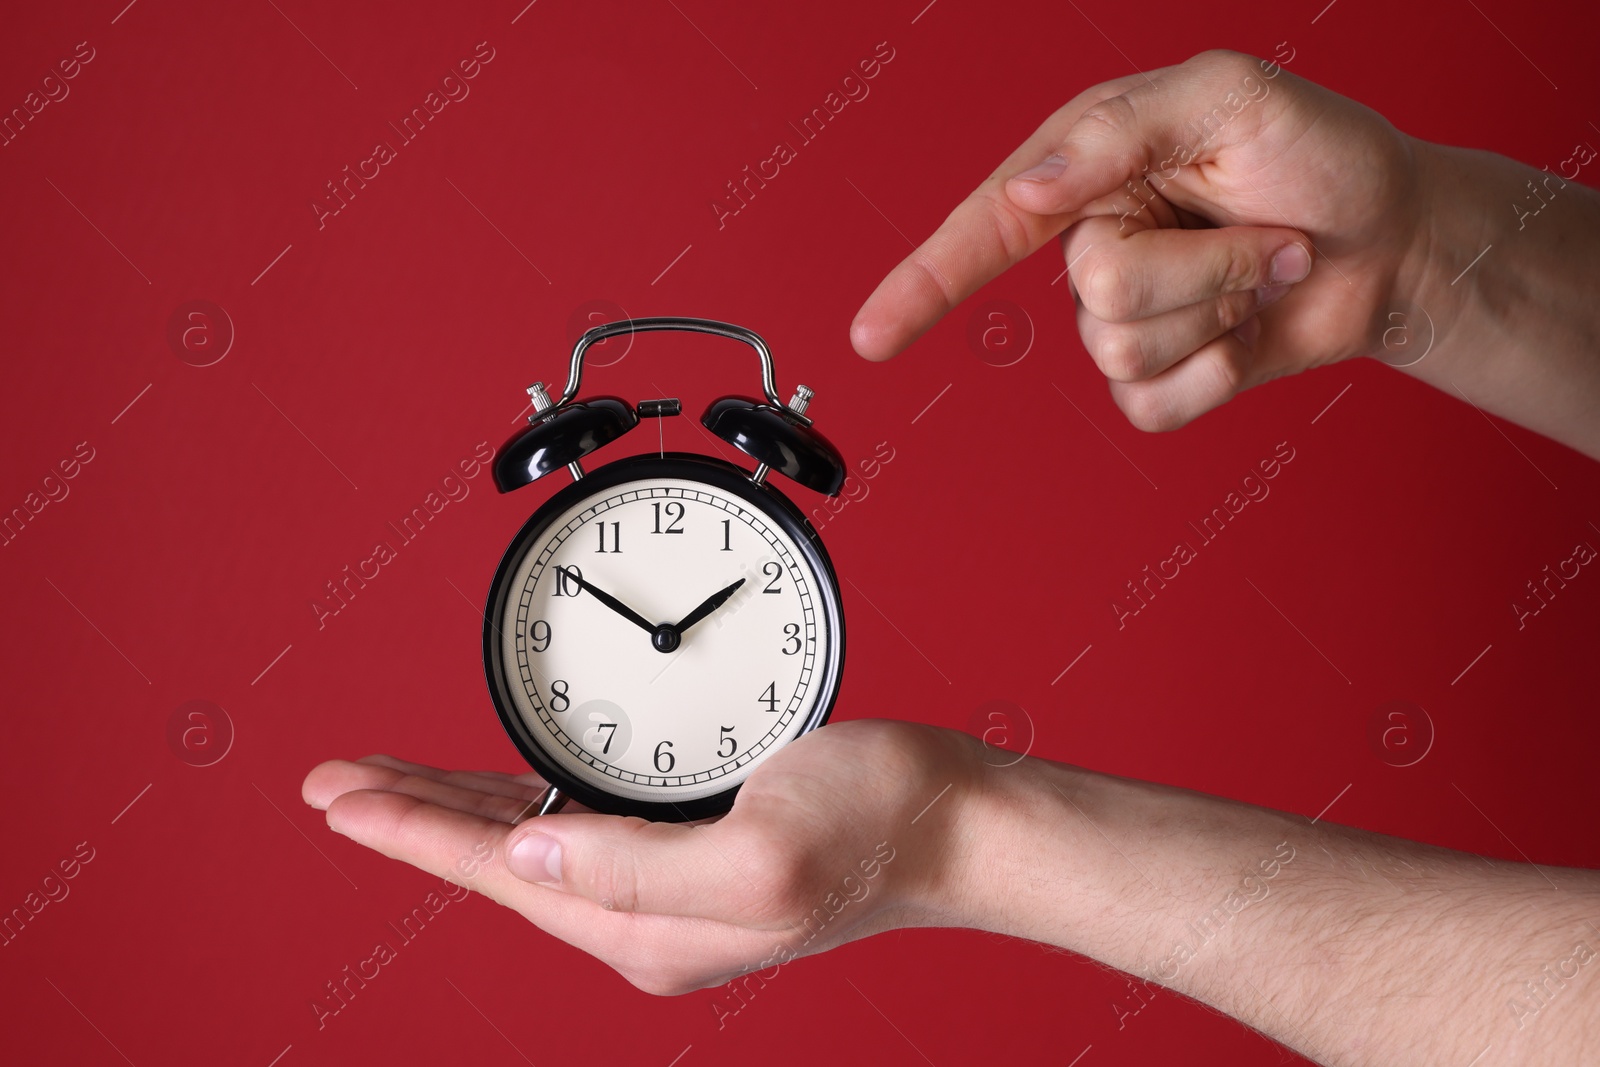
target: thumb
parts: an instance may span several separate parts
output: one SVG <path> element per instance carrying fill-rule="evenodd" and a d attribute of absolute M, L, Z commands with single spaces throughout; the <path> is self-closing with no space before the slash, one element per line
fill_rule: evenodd
<path fill-rule="evenodd" d="M 856 351 L 868 360 L 883 361 L 898 353 L 979 288 L 1054 239 L 1077 218 L 1040 215 L 1018 210 L 1004 194 L 1004 177 L 1040 158 L 1061 142 L 1061 131 L 1081 115 L 1085 107 L 1130 89 L 1136 78 L 1123 78 L 1090 88 L 1057 111 L 964 200 L 928 238 L 886 276 L 857 313 L 849 334 Z"/>
<path fill-rule="evenodd" d="M 1063 254 L 1071 266 L 1073 283 L 1084 309 L 1104 323 L 1131 323 L 1196 305 L 1212 306 L 1228 294 L 1255 290 L 1261 306 L 1282 296 L 1288 285 L 1302 281 L 1313 267 L 1308 239 L 1295 230 L 1281 227 L 1233 226 L 1207 229 L 1125 228 L 1105 217 L 1087 220 L 1069 232 L 1063 243 Z"/>
<path fill-rule="evenodd" d="M 1183 165 L 1211 161 L 1222 147 L 1241 138 L 1235 117 L 1252 101 L 1264 98 L 1261 62 L 1239 53 L 1207 52 L 1159 74 L 1161 80 L 1147 79 L 1086 109 L 1042 161 L 1010 178 L 1005 187 L 1007 198 L 1021 210 L 1046 215 L 1077 212 L 1154 171 L 1169 181 Z M 1260 122 L 1259 109 L 1245 121 Z"/>
<path fill-rule="evenodd" d="M 753 890 L 764 864 L 750 861 L 748 851 L 715 824 L 701 825 L 662 823 L 592 814 L 544 815 L 522 823 L 507 842 L 506 867 L 517 877 L 590 899 L 608 910 L 737 921 L 749 911 L 752 900 L 766 895 Z"/>

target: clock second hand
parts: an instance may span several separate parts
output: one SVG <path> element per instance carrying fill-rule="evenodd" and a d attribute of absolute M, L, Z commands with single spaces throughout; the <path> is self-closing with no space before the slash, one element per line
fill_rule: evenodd
<path fill-rule="evenodd" d="M 571 569 L 559 566 L 555 569 L 558 577 L 564 576 L 575 582 L 584 590 L 588 592 L 603 604 L 609 608 L 653 635 L 661 628 L 650 622 L 616 598 L 598 588 Z"/>

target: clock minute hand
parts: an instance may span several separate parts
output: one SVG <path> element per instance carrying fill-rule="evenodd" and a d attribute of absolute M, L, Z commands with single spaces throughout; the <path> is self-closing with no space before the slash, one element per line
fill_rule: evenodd
<path fill-rule="evenodd" d="M 675 628 L 680 635 L 688 629 L 711 614 L 726 602 L 737 589 L 744 584 L 746 580 L 742 578 L 715 593 L 678 622 Z"/>
<path fill-rule="evenodd" d="M 557 566 L 556 571 L 559 576 L 563 575 L 572 580 L 606 606 L 651 634 L 655 633 L 658 627 L 650 622 L 616 598 L 593 585 L 574 570 Z"/>

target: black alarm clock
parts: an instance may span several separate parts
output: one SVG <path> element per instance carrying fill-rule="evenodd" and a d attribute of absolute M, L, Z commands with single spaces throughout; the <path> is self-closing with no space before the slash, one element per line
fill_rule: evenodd
<path fill-rule="evenodd" d="M 541 382 L 527 389 L 535 410 L 526 426 L 498 450 L 491 469 L 498 491 L 509 492 L 562 469 L 573 479 L 538 507 L 512 540 L 496 571 L 485 610 L 484 655 L 488 686 L 500 720 L 524 758 L 551 784 L 538 813 L 557 811 L 570 797 L 599 812 L 679 822 L 727 812 L 743 780 L 784 745 L 827 721 L 839 690 L 846 642 L 839 584 L 823 543 L 804 515 L 769 479 L 776 473 L 822 495 L 837 496 L 846 476 L 842 457 L 805 415 L 813 393 L 802 384 L 787 405 L 778 399 L 771 352 L 758 334 L 737 325 L 696 318 L 658 317 L 611 322 L 586 331 L 573 348 L 566 387 L 553 403 Z M 577 399 L 586 350 L 612 336 L 662 330 L 690 331 L 743 341 L 760 357 L 764 399 L 730 395 L 712 402 L 700 419 L 704 428 L 754 461 L 751 470 L 705 454 L 663 452 L 625 457 L 586 472 L 580 461 L 648 420 L 679 416 L 678 399 L 647 399 L 634 404 L 610 395 Z"/>

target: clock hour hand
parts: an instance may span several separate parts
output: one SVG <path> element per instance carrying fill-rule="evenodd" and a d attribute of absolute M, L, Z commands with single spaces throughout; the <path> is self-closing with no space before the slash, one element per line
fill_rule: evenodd
<path fill-rule="evenodd" d="M 659 627 L 650 622 L 616 598 L 593 585 L 574 570 L 559 566 L 555 569 L 559 579 L 563 576 L 575 582 L 584 590 L 588 592 L 603 604 L 609 608 L 653 635 Z"/>
<path fill-rule="evenodd" d="M 744 584 L 745 579 L 742 578 L 715 593 L 697 607 L 675 625 L 680 636 L 691 627 L 711 614 L 731 597 L 736 590 Z"/>

